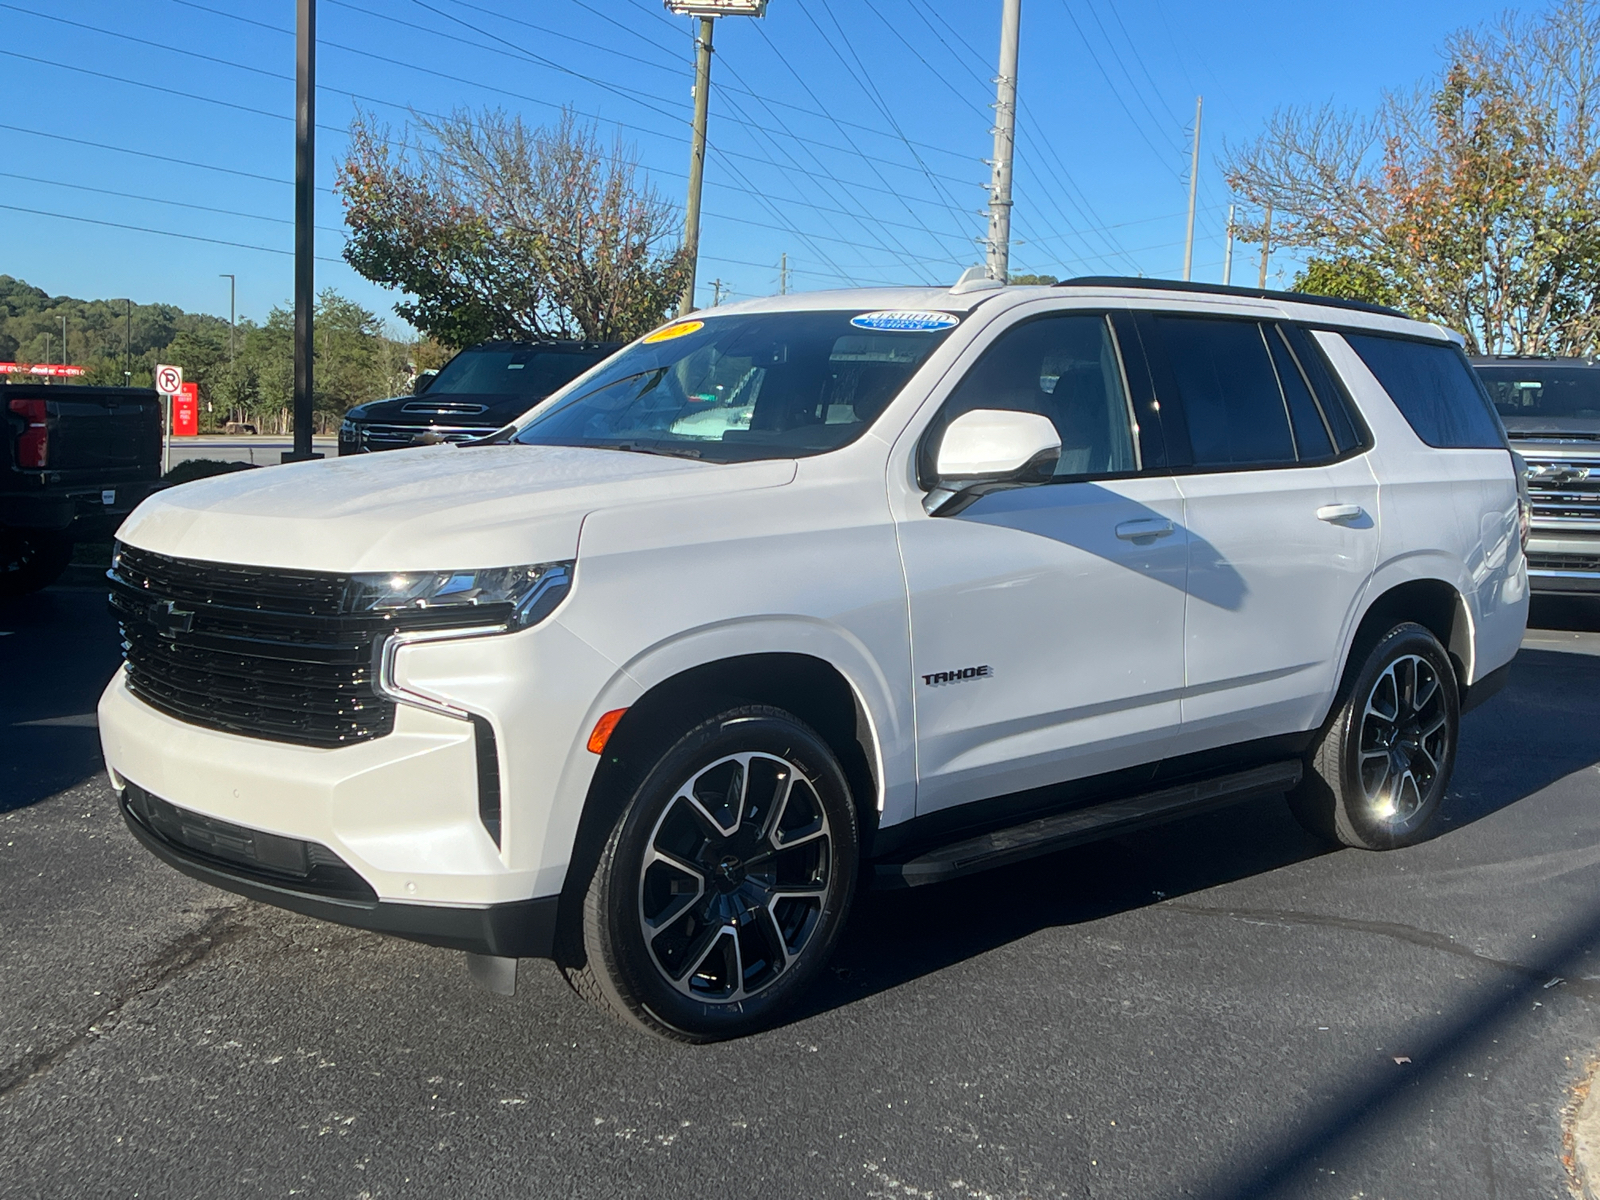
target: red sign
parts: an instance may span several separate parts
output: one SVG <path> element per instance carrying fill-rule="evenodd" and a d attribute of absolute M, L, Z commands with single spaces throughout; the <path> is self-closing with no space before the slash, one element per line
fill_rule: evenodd
<path fill-rule="evenodd" d="M 56 364 L 25 364 L 13 362 L 0 362 L 0 374 L 9 375 L 21 374 L 51 377 L 76 377 L 86 374 L 86 367 Z"/>
<path fill-rule="evenodd" d="M 195 382 L 182 383 L 180 392 L 171 397 L 172 423 L 171 436 L 196 436 L 198 432 L 198 387 Z"/>

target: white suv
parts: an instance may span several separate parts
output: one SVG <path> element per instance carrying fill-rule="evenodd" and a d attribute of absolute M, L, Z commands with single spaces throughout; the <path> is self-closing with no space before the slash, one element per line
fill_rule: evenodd
<path fill-rule="evenodd" d="M 231 474 L 158 493 L 127 519 L 110 579 L 128 651 L 98 710 L 105 755 L 133 834 L 174 867 L 222 887 L 319 917 L 469 951 L 475 977 L 505 991 L 521 955 L 554 957 L 577 989 L 639 1027 L 687 1041 L 728 1037 L 770 1024 L 825 963 L 861 882 L 915 887 L 1256 794 L 1284 792 L 1305 825 L 1347 846 L 1393 848 L 1426 835 L 1453 769 L 1461 711 L 1494 691 L 1519 647 L 1528 604 L 1517 474 L 1494 409 L 1447 334 L 1379 308 L 1290 295 L 1129 280 L 1080 280 L 1053 288 L 984 285 L 807 294 L 717 308 L 639 339 L 488 440 Z"/>

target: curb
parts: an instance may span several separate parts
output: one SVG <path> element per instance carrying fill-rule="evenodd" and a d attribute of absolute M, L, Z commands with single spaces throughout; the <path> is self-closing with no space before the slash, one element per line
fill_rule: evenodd
<path fill-rule="evenodd" d="M 1600 1070 L 1600 1058 L 1588 1063 L 1583 1078 L 1572 1088 L 1572 1099 L 1567 1108 L 1563 1141 L 1563 1162 L 1569 1174 L 1572 1193 L 1583 1200 L 1600 1200 L 1600 1088 L 1594 1087 Z"/>

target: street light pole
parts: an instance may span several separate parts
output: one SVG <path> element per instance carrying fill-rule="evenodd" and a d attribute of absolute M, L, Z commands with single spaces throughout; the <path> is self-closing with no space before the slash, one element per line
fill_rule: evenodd
<path fill-rule="evenodd" d="M 999 71 L 996 81 L 997 88 L 994 154 L 992 169 L 986 272 L 989 279 L 1005 283 L 1009 277 L 1009 251 L 1012 199 L 1012 181 L 1015 139 L 1016 103 L 1021 0 L 1003 0 Z"/>
<path fill-rule="evenodd" d="M 763 16 L 768 0 L 664 0 L 665 7 L 674 14 L 698 18 L 691 159 L 683 245 L 688 261 L 688 277 L 679 304 L 678 315 L 682 316 L 694 310 L 698 265 L 698 250 L 710 86 L 710 76 L 714 19 L 727 15 Z"/>
<path fill-rule="evenodd" d="M 313 453 L 312 426 L 314 411 L 313 371 L 314 249 L 314 140 L 315 118 L 315 0 L 298 0 L 297 29 L 295 195 L 294 329 L 293 450 L 282 455 L 285 462 L 303 461 L 322 456 Z"/>
<path fill-rule="evenodd" d="M 1196 212 L 1202 112 L 1202 97 L 1197 97 L 1193 135 L 1190 178 L 1189 183 L 1187 226 L 1184 257 L 1183 278 L 1186 282 L 1191 279 L 1192 271 L 1195 220 Z"/>
<path fill-rule="evenodd" d="M 235 345 L 236 278 L 234 274 L 219 273 L 219 277 L 227 277 L 230 281 L 230 336 L 229 340 L 230 370 L 234 367 Z"/>

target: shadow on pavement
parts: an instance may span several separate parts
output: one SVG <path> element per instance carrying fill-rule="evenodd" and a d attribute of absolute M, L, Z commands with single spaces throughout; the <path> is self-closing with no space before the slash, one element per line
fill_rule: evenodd
<path fill-rule="evenodd" d="M 975 957 L 1046 928 L 1075 925 L 1275 870 L 1332 851 L 1300 827 L 1279 797 L 1267 797 L 1122 838 L 1084 846 L 1002 870 L 915 890 L 862 895 L 833 961 L 832 973 L 797 1017 L 839 1007 Z M 1441 837 L 1502 810 L 1575 772 L 1600 762 L 1600 656 L 1524 649 L 1503 692 L 1466 717 L 1454 779 L 1441 814 Z"/>
<path fill-rule="evenodd" d="M 33 805 L 104 770 L 94 713 L 99 696 L 121 660 L 117 627 L 107 611 L 104 591 L 56 587 L 0 605 L 0 767 L 0 813 Z"/>

